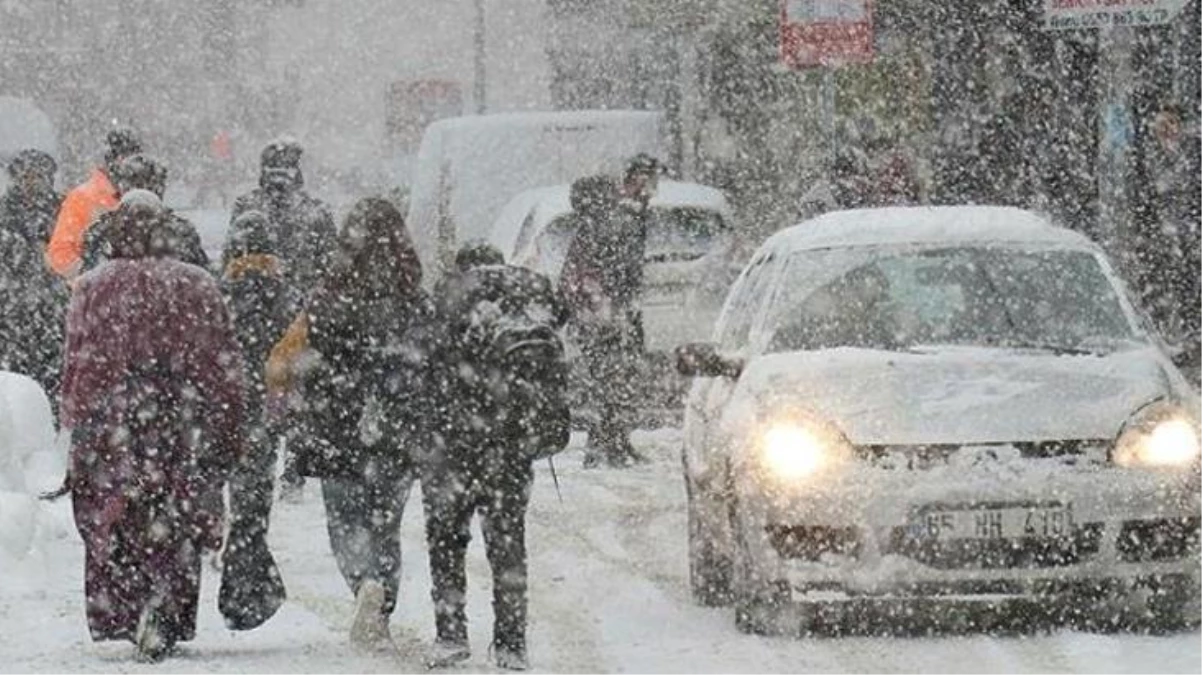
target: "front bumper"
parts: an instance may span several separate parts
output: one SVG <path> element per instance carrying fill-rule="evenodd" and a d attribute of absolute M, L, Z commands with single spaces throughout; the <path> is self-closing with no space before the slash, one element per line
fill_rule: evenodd
<path fill-rule="evenodd" d="M 1046 595 L 1084 583 L 1117 582 L 1131 586 L 1159 576 L 1198 578 L 1199 563 L 1200 499 L 1189 475 L 1118 469 L 1108 465 L 1068 464 L 1061 458 L 1023 459 L 1012 462 L 988 462 L 929 470 L 887 470 L 858 465 L 804 484 L 784 485 L 747 472 L 736 478 L 740 545 L 756 581 L 806 595 L 834 591 L 852 596 L 929 597 L 933 596 Z M 982 513 L 990 509 L 1037 510 L 1050 506 L 1071 512 L 1071 525 L 1056 533 L 1033 536 L 933 536 L 921 526 L 924 516 L 935 512 Z"/>

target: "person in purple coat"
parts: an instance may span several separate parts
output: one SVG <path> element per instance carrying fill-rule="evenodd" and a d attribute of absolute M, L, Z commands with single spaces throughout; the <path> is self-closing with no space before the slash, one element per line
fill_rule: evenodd
<path fill-rule="evenodd" d="M 220 547 L 223 512 L 221 493 L 227 474 L 242 455 L 243 373 L 239 348 L 218 285 L 207 271 L 169 258 L 164 236 L 164 211 L 152 192 L 126 196 L 112 241 L 113 259 L 77 279 L 68 313 L 62 391 L 63 424 L 72 434 L 67 483 L 73 500 L 74 521 L 85 546 L 85 587 L 88 626 L 93 640 L 131 640 L 141 660 L 159 661 L 170 653 L 176 643 L 194 638 L 202 551 Z"/>

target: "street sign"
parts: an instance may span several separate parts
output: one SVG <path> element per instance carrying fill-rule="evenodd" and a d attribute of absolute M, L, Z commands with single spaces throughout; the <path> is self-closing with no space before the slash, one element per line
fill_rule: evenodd
<path fill-rule="evenodd" d="M 1044 0 L 1044 30 L 1071 30 L 1110 27 L 1155 25 L 1167 23 L 1174 19 L 1190 0 Z"/>
<path fill-rule="evenodd" d="M 832 67 L 849 64 L 861 64 L 871 62 L 873 54 L 872 0 L 782 0 L 780 23 L 780 57 L 783 64 L 791 68 L 800 68 L 822 66 Z"/>

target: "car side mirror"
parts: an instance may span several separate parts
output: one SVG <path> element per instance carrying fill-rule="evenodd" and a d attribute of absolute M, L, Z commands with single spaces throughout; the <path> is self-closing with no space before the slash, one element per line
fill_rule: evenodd
<path fill-rule="evenodd" d="M 745 365 L 743 359 L 726 357 L 719 354 L 717 346 L 711 343 L 690 343 L 675 348 L 677 372 L 687 377 L 722 377 L 735 378 L 739 377 Z"/>
<path fill-rule="evenodd" d="M 1187 372 L 1198 368 L 1202 360 L 1199 345 L 1192 343 L 1185 345 L 1176 345 L 1170 349 L 1170 357 L 1173 363 L 1180 369 Z"/>

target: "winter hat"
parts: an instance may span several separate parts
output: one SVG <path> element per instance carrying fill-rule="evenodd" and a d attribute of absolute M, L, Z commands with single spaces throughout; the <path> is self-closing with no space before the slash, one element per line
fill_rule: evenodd
<path fill-rule="evenodd" d="M 290 139 L 284 139 L 270 142 L 263 150 L 261 154 L 261 162 L 260 183 L 261 187 L 275 191 L 285 192 L 301 187 L 304 183 L 303 175 L 300 168 L 300 161 L 303 150 L 298 142 Z"/>
<path fill-rule="evenodd" d="M 113 168 L 111 176 L 116 187 L 122 193 L 134 190 L 143 190 L 152 192 L 161 198 L 165 191 L 167 176 L 167 170 L 163 165 L 147 156 L 139 153 L 128 156 L 119 160 Z"/>
<path fill-rule="evenodd" d="M 661 169 L 661 165 L 658 159 L 646 153 L 639 153 L 632 158 L 628 163 L 624 176 L 624 180 L 628 181 L 635 176 L 644 175 L 650 176 L 658 174 Z"/>
<path fill-rule="evenodd" d="M 36 149 L 27 149 L 21 151 L 12 159 L 7 168 L 9 175 L 14 179 L 27 173 L 34 173 L 42 177 L 52 180 L 57 170 L 57 165 L 54 159 L 48 154 Z"/>
<path fill-rule="evenodd" d="M 477 267 L 491 265 L 501 265 L 505 262 L 503 253 L 495 246 L 483 240 L 472 240 L 463 245 L 456 254 L 455 261 L 456 268 L 461 271 L 467 271 Z"/>
<path fill-rule="evenodd" d="M 267 216 L 260 211 L 252 209 L 240 214 L 233 222 L 231 227 L 233 234 L 231 241 L 231 249 L 238 255 L 252 255 L 256 254 L 275 255 L 275 242 L 270 229 L 271 225 Z"/>
<path fill-rule="evenodd" d="M 303 149 L 301 145 L 295 139 L 283 138 L 270 142 L 261 152 L 261 164 L 263 168 L 290 168 L 299 167 Z"/>
<path fill-rule="evenodd" d="M 618 200 L 618 187 L 613 178 L 605 175 L 595 175 L 580 178 L 573 182 L 570 188 L 569 200 L 573 210 L 582 213 L 594 213 L 605 210 L 616 205 Z"/>
<path fill-rule="evenodd" d="M 107 149 L 104 156 L 105 164 L 111 165 L 124 158 L 142 152 L 142 144 L 136 133 L 131 128 L 123 127 L 110 130 L 106 136 Z"/>
<path fill-rule="evenodd" d="M 162 214 L 163 209 L 162 200 L 154 193 L 145 189 L 132 189 L 123 194 L 120 204 L 121 210 L 131 213 L 136 213 L 141 212 Z"/>
<path fill-rule="evenodd" d="M 165 244 L 162 240 L 162 224 L 163 206 L 158 196 L 147 190 L 134 189 L 124 194 L 116 214 L 116 226 L 111 232 L 112 258 L 140 258 L 157 254 L 165 248 Z"/>

